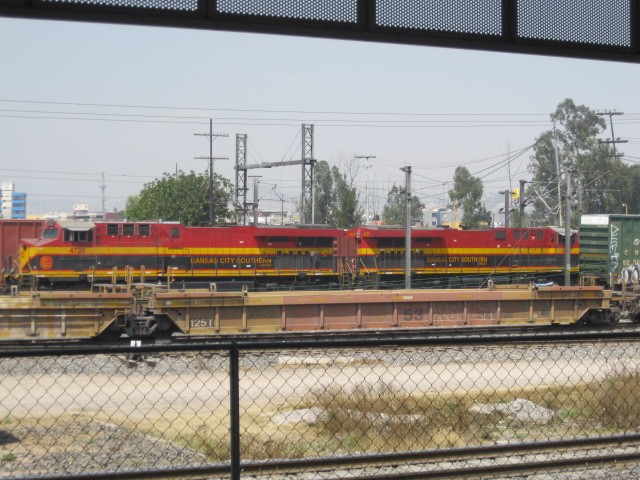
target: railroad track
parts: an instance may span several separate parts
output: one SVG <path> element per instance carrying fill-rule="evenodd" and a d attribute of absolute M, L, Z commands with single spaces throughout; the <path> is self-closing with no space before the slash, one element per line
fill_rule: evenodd
<path fill-rule="evenodd" d="M 493 445 L 435 451 L 355 456 L 347 458 L 327 458 L 323 459 L 272 463 L 258 462 L 243 465 L 243 474 L 250 480 L 265 480 L 276 471 L 281 474 L 285 472 L 290 474 L 301 473 L 299 478 L 328 479 L 339 478 L 377 480 L 449 479 L 488 478 L 542 478 L 553 478 L 554 474 L 564 473 L 563 478 L 592 478 L 602 479 L 619 478 L 637 478 L 640 455 L 640 435 L 633 434 L 598 438 L 579 438 L 541 442 L 521 442 L 505 445 Z"/>
<path fill-rule="evenodd" d="M 326 331 L 222 334 L 217 336 L 203 335 L 175 335 L 167 339 L 142 339 L 138 340 L 125 337 L 114 341 L 105 341 L 93 338 L 81 339 L 76 338 L 70 339 L 9 339 L 0 341 L 0 355 L 21 349 L 29 349 L 35 351 L 51 351 L 63 349 L 70 353 L 85 350 L 89 353 L 99 351 L 111 352 L 116 351 L 128 352 L 134 349 L 150 350 L 193 349 L 199 346 L 205 348 L 219 347 L 224 348 L 234 344 L 245 348 L 303 347 L 308 343 L 316 345 L 320 342 L 324 346 L 348 346 L 349 342 L 371 341 L 376 343 L 393 344 L 424 342 L 431 344 L 460 344 L 492 341 L 502 345 L 531 341 L 560 342 L 614 338 L 619 339 L 626 337 L 633 338 L 640 334 L 640 325 L 633 323 L 621 323 L 611 326 L 541 325 L 521 326 L 499 326 L 454 328 L 436 327 L 421 331 L 415 329 Z"/>

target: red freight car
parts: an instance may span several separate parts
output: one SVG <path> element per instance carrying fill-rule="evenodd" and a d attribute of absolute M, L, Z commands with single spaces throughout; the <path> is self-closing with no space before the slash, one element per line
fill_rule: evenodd
<path fill-rule="evenodd" d="M 20 240 L 23 238 L 35 238 L 39 237 L 44 226 L 45 222 L 42 220 L 26 220 L 0 219 L 0 251 L 2 262 L 2 277 L 0 277 L 0 286 L 4 286 L 5 276 L 14 275 L 18 273 L 19 269 L 19 260 Z"/>

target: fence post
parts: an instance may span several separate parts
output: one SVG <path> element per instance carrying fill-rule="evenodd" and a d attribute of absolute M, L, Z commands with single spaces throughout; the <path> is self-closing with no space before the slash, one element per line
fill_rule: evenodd
<path fill-rule="evenodd" d="M 231 480 L 240 480 L 241 469 L 240 446 L 240 413 L 239 360 L 239 351 L 236 344 L 232 343 L 229 350 L 230 374 L 230 451 L 231 473 Z"/>

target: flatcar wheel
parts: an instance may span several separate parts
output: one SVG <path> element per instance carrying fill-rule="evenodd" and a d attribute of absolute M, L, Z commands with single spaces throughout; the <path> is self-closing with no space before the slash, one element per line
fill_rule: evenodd
<path fill-rule="evenodd" d="M 621 318 L 621 312 L 620 308 L 614 307 L 612 307 L 609 312 L 607 324 L 610 325 L 615 325 L 619 323 Z"/>

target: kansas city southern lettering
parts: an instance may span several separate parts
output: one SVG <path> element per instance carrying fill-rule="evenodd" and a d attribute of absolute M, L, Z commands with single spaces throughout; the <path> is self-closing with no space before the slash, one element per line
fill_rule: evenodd
<path fill-rule="evenodd" d="M 262 267 L 271 267 L 273 264 L 273 258 L 257 257 L 224 257 L 192 257 L 191 263 L 195 265 L 221 265 L 225 266 L 240 265 L 256 265 Z"/>
<path fill-rule="evenodd" d="M 430 263 L 471 263 L 479 265 L 488 265 L 488 257 L 484 256 L 452 256 L 448 257 L 444 256 L 437 257 L 426 257 L 426 261 Z"/>

